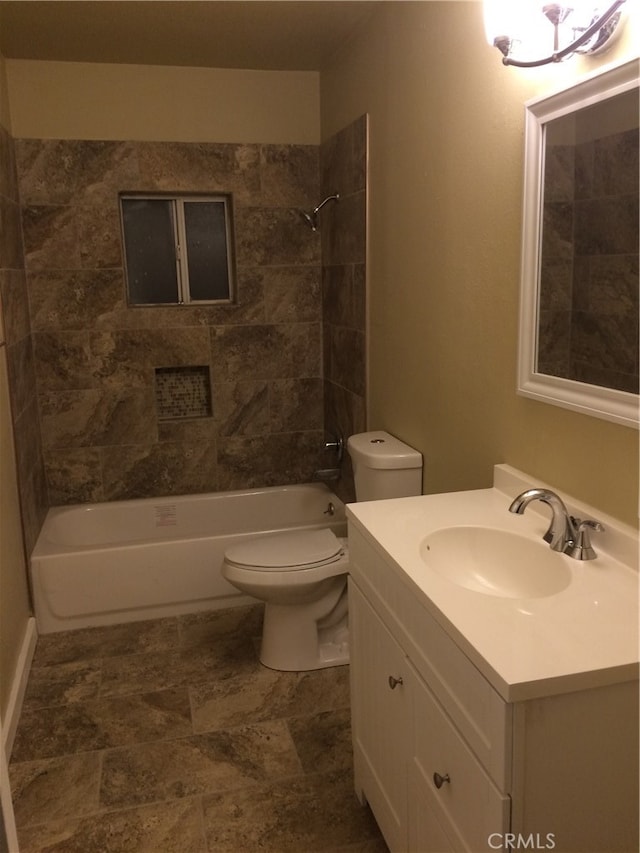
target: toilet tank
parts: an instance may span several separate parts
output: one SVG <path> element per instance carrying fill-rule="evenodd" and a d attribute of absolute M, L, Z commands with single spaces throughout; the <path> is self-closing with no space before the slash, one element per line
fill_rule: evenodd
<path fill-rule="evenodd" d="M 353 468 L 357 501 L 363 501 L 420 495 L 422 490 L 422 454 L 385 431 L 372 431 L 353 435 L 348 439 L 347 446 Z"/>

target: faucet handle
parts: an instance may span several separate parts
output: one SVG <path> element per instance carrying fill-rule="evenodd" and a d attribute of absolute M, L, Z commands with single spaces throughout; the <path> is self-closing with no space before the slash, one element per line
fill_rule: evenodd
<path fill-rule="evenodd" d="M 565 553 L 575 559 L 582 560 L 588 560 L 595 559 L 597 555 L 590 542 L 590 530 L 594 530 L 598 532 L 604 532 L 605 529 L 600 522 L 589 519 L 582 520 L 580 519 L 571 517 L 575 532 L 575 539 L 568 542 L 564 550 Z"/>
<path fill-rule="evenodd" d="M 323 447 L 325 451 L 335 451 L 337 455 L 338 464 L 340 464 L 342 460 L 344 448 L 344 441 L 342 436 L 338 434 L 338 436 L 324 441 Z"/>

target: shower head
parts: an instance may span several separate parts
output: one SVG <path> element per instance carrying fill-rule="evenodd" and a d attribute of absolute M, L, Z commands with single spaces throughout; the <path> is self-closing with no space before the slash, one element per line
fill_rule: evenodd
<path fill-rule="evenodd" d="M 301 211 L 299 212 L 304 222 L 310 227 L 312 231 L 317 231 L 319 226 L 318 214 L 322 207 L 330 201 L 338 201 L 340 197 L 337 193 L 326 198 L 311 212 Z"/>

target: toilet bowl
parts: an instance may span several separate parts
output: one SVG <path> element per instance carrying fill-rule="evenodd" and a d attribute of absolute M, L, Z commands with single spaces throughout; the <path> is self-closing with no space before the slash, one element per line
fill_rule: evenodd
<path fill-rule="evenodd" d="M 241 591 L 265 602 L 265 607 L 260 655 L 261 662 L 270 668 L 289 671 L 303 671 L 348 663 L 349 658 L 346 596 L 348 561 L 346 539 L 338 538 L 329 528 L 262 536 L 233 546 L 226 551 L 222 572 L 224 577 Z"/>
<path fill-rule="evenodd" d="M 221 571 L 224 578 L 239 590 L 265 602 L 262 639 L 259 657 L 263 664 L 273 669 L 287 671 L 306 671 L 349 663 L 347 586 L 348 570 L 347 540 L 336 536 L 331 529 L 326 528 L 260 536 L 230 547 L 226 552 Z M 353 435 L 348 440 L 348 450 L 352 458 L 357 501 L 417 495 L 421 493 L 422 455 L 387 432 L 377 431 Z"/>

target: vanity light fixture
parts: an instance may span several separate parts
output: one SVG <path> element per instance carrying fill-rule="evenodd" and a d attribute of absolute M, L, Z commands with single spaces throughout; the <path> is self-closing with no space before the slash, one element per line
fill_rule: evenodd
<path fill-rule="evenodd" d="M 498 48 L 503 56 L 502 64 L 520 67 L 535 67 L 562 60 L 574 54 L 592 54 L 601 51 L 620 24 L 625 0 L 616 0 L 603 10 L 601 0 L 570 0 L 570 6 L 563 3 L 543 3 L 539 0 L 484 0 L 484 14 L 486 35 L 489 43 Z M 547 50 L 552 41 L 551 53 L 540 58 L 527 58 L 528 53 L 535 55 Z"/>

